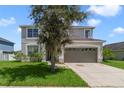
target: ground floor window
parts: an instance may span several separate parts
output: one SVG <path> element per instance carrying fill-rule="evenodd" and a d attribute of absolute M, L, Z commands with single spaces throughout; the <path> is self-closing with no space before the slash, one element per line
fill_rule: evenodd
<path fill-rule="evenodd" d="M 27 50 L 29 56 L 30 55 L 33 53 L 37 53 L 38 51 L 38 46 L 36 45 L 31 45 L 27 46 Z"/>

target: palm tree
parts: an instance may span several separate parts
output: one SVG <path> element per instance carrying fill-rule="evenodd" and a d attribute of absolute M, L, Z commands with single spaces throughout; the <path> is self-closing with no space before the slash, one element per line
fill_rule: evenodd
<path fill-rule="evenodd" d="M 85 20 L 87 18 L 88 14 L 89 13 L 80 11 L 80 6 L 66 5 L 64 6 L 60 5 L 62 6 L 45 5 L 43 5 L 38 6 L 31 6 L 31 10 L 32 10 L 30 15 L 31 19 L 35 20 L 34 21 L 34 24 L 40 28 L 42 30 L 39 36 L 39 37 L 38 41 L 40 45 L 42 42 L 45 46 L 45 47 L 47 54 L 49 54 L 51 58 L 50 57 L 51 65 L 51 71 L 55 72 L 55 61 L 59 53 L 61 53 L 61 48 L 65 46 L 67 43 L 71 43 L 71 39 L 70 41 L 68 30 L 70 29 L 73 22 L 81 22 Z"/>

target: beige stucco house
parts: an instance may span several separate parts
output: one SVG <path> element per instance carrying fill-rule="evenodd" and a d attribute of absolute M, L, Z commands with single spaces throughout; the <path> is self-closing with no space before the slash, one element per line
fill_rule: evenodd
<path fill-rule="evenodd" d="M 103 57 L 102 53 L 104 40 L 103 42 L 103 40 L 95 39 L 93 37 L 93 31 L 95 27 L 87 26 L 72 26 L 70 31 L 69 29 L 69 34 L 70 38 L 72 41 L 72 43 L 67 45 L 63 48 L 62 47 L 62 52 L 60 56 L 59 54 L 59 61 L 62 62 L 102 62 Z M 38 45 L 37 42 L 38 34 L 40 30 L 39 30 L 33 26 L 29 25 L 23 25 L 19 26 L 21 27 L 21 42 L 22 52 L 27 55 L 35 51 L 40 52 L 44 52 L 44 50 L 45 52 L 44 45 Z"/>
<path fill-rule="evenodd" d="M 113 55 L 114 56 L 107 59 L 111 59 L 122 60 L 124 60 L 124 42 L 115 42 L 117 43 L 113 43 L 105 45 L 104 48 L 110 49 L 112 51 Z"/>

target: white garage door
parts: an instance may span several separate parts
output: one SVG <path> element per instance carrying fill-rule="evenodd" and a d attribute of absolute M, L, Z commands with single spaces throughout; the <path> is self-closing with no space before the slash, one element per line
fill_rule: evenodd
<path fill-rule="evenodd" d="M 97 62 L 97 48 L 66 48 L 64 54 L 64 62 L 83 62 L 81 63 L 85 62 L 83 63 L 88 62 Z"/>

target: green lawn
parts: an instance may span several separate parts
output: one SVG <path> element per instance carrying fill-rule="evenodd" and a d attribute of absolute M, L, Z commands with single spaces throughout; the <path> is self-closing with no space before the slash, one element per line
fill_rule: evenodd
<path fill-rule="evenodd" d="M 124 69 L 124 61 L 111 60 L 109 60 L 105 62 L 102 63 L 108 65 L 119 68 Z"/>
<path fill-rule="evenodd" d="M 60 86 L 77 87 L 88 87 L 87 83 L 86 83 L 76 74 L 70 69 L 64 68 L 58 68 L 55 73 L 51 73 L 50 70 L 50 66 L 45 63 L 41 62 L 41 63 L 36 62 L 36 63 L 13 62 L 0 62 L 0 86 Z"/>

